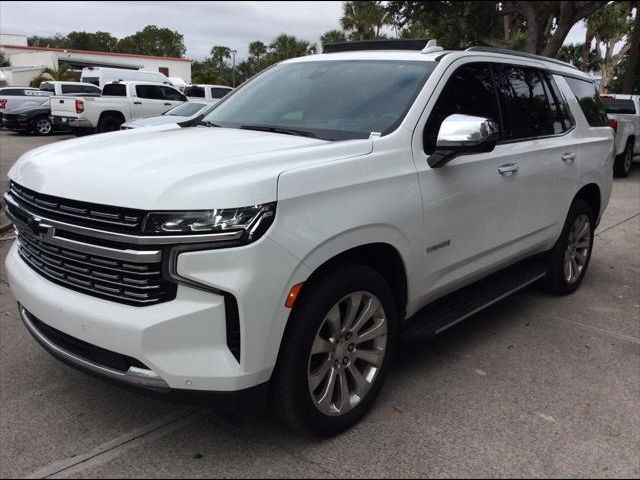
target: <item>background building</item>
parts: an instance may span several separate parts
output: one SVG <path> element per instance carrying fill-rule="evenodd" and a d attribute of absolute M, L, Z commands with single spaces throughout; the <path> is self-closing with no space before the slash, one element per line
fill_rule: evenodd
<path fill-rule="evenodd" d="M 176 77 L 182 79 L 187 83 L 191 83 L 191 59 L 144 55 L 43 47 L 37 47 L 27 46 L 27 36 L 5 34 L 0 34 L 0 49 L 10 61 L 11 67 L 2 67 L 2 72 L 8 85 L 27 85 L 46 67 L 57 69 L 62 64 L 69 64 L 79 80 L 81 70 L 85 67 L 109 67 L 116 68 L 137 69 L 162 72 L 168 77 Z"/>

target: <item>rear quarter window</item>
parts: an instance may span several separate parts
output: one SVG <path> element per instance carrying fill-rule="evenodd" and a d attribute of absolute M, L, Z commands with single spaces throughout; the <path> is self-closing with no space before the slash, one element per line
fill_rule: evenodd
<path fill-rule="evenodd" d="M 599 127 L 608 126 L 608 119 L 606 114 L 604 105 L 593 82 L 569 77 L 564 77 L 576 98 L 588 122 L 591 127 Z"/>
<path fill-rule="evenodd" d="M 126 86 L 123 84 L 108 84 L 104 86 L 102 91 L 102 95 L 107 96 L 126 96 Z"/>

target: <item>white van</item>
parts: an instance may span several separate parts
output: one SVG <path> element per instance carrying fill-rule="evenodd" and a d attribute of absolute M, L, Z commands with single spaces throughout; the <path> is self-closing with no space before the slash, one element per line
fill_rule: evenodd
<path fill-rule="evenodd" d="M 105 84 L 111 83 L 115 81 L 139 81 L 163 83 L 169 85 L 174 86 L 170 81 L 167 76 L 159 72 L 113 68 L 99 67 L 87 67 L 82 70 L 80 81 L 93 84 L 103 88 Z"/>

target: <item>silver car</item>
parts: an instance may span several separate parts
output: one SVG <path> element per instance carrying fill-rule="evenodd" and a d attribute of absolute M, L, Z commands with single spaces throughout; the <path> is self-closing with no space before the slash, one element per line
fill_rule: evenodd
<path fill-rule="evenodd" d="M 124 123 L 121 127 L 122 130 L 165 125 L 169 125 L 191 120 L 198 116 L 208 112 L 215 104 L 215 102 L 205 101 L 189 101 L 168 110 L 160 116 L 137 119 Z"/>

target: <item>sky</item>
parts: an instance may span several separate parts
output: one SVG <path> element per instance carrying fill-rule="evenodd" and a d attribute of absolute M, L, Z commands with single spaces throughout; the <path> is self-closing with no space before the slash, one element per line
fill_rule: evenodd
<path fill-rule="evenodd" d="M 62 2 L 50 1 L 28 2 L 14 2 L 0 1 L 0 32 L 8 34 L 51 36 L 57 33 L 65 34 L 71 31 L 108 31 L 118 38 L 132 34 L 150 24 L 173 29 L 183 34 L 188 58 L 202 60 L 207 56 L 213 45 L 225 45 L 237 50 L 239 58 L 246 58 L 249 41 L 260 40 L 267 44 L 279 34 L 285 32 L 316 44 L 324 32 L 338 27 L 342 11 L 342 1 L 255 1 L 235 2 L 227 1 L 205 2 L 142 2 Z M 565 43 L 580 43 L 584 42 L 585 28 L 579 23 L 571 31 Z"/>

